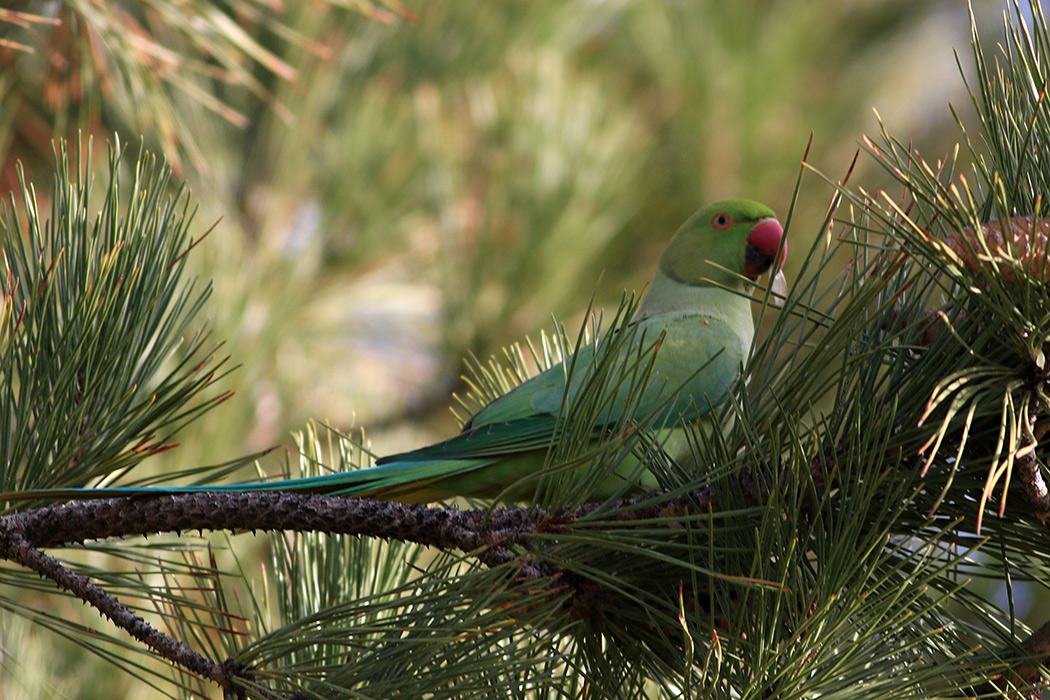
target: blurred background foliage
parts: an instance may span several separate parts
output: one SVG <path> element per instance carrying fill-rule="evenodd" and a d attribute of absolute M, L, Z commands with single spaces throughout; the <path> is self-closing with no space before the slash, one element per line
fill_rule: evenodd
<path fill-rule="evenodd" d="M 15 163 L 22 162 L 29 182 L 50 181 L 52 141 L 85 133 L 101 140 L 139 141 L 170 159 L 200 205 L 196 235 L 223 219 L 189 264 L 215 285 L 208 321 L 241 368 L 228 381 L 238 396 L 181 436 L 181 448 L 161 458 L 185 465 L 215 462 L 282 442 L 313 417 L 341 426 L 365 425 L 378 452 L 412 448 L 454 429 L 447 407 L 469 349 L 483 357 L 547 324 L 551 312 L 572 328 L 593 292 L 600 306 L 615 304 L 624 288 L 641 288 L 674 228 L 700 204 L 727 195 L 765 200 L 785 217 L 809 131 L 816 134 L 810 163 L 833 176 L 844 173 L 863 133 L 876 131 L 873 106 L 894 134 L 907 134 L 933 160 L 957 138 L 948 102 L 971 114 L 952 48 L 967 67 L 968 17 L 959 2 L 878 0 L 633 2 L 629 0 L 505 3 L 233 0 L 114 2 L 16 0 L 0 12 L 0 193 L 16 189 Z M 3 697 L 85 696 L 94 667 L 68 656 L 47 670 L 47 689 L 13 666 L 0 677 Z M 817 177 L 806 178 L 792 233 L 802 238 L 817 230 L 831 192 Z M 973 2 L 979 25 L 995 32 L 1001 2 Z M 4 644 L 40 644 L 15 620 L 5 623 Z M 863 158 L 854 177 L 875 191 L 885 176 Z M 108 693 L 134 697 L 156 691 L 140 684 Z"/>

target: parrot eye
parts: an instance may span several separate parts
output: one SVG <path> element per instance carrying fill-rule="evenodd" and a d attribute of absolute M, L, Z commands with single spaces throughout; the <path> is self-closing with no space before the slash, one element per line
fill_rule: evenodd
<path fill-rule="evenodd" d="M 731 217 L 725 213 L 719 213 L 714 216 L 712 220 L 712 226 L 717 230 L 726 230 L 732 223 Z"/>

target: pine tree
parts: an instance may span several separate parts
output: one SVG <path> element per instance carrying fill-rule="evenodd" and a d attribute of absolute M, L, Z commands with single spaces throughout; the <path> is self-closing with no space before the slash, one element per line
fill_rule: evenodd
<path fill-rule="evenodd" d="M 1046 254 L 1050 220 L 1040 215 L 1050 174 L 1050 115 L 1045 104 L 1050 28 L 1036 3 L 1027 26 L 1016 9 L 994 59 L 974 31 L 976 131 L 959 123 L 960 147 L 936 161 L 884 130 L 862 153 L 897 181 L 896 191 L 871 191 L 848 174 L 841 181 L 803 166 L 800 176 L 825 178 L 831 202 L 799 270 L 779 310 L 757 289 L 764 329 L 748 363 L 749 375 L 723 410 L 722 429 L 692 435 L 697 460 L 712 467 L 701 475 L 680 470 L 643 429 L 612 437 L 597 449 L 570 441 L 554 457 L 541 502 L 530 506 L 412 507 L 333 497 L 254 494 L 81 502 L 66 506 L 9 504 L 0 520 L 1 579 L 11 590 L 64 591 L 95 606 L 128 634 L 106 640 L 36 599 L 3 594 L 2 607 L 74 640 L 148 683 L 161 683 L 135 653 L 170 659 L 185 689 L 261 698 L 414 697 L 1035 697 L 1049 676 L 1050 621 L 1033 632 L 1014 614 L 1014 586 L 1048 581 L 1050 502 L 1045 480 L 1050 320 Z M 159 476 L 141 468 L 172 445 L 177 430 L 225 400 L 223 355 L 195 318 L 210 288 L 185 274 L 192 207 L 165 167 L 141 152 L 134 159 L 117 145 L 96 216 L 89 169 L 58 150 L 49 217 L 35 209 L 40 197 L 28 182 L 4 210 L 0 342 L 0 486 L 5 492 L 106 483 L 216 482 L 255 457 Z M 613 319 L 570 333 L 558 327 L 542 342 L 472 366 L 468 409 L 581 344 L 621 334 L 633 301 L 627 297 Z M 555 467 L 583 461 L 596 473 L 629 453 L 646 455 L 662 486 L 656 492 L 591 503 Z M 293 474 L 367 466 L 373 457 L 358 440 L 323 426 L 306 429 L 285 466 Z M 201 530 L 271 530 L 265 581 L 238 566 L 243 540 L 227 538 L 222 554 L 189 539 L 139 540 L 134 535 Z M 85 555 L 61 561 L 41 551 L 73 544 Z M 118 556 L 127 566 L 97 565 L 96 552 Z M 1006 585 L 1006 605 L 981 581 Z M 806 225 L 788 214 L 788 235 Z"/>

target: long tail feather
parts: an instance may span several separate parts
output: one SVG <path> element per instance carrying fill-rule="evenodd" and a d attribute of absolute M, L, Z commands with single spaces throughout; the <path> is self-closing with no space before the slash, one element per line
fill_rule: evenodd
<path fill-rule="evenodd" d="M 0 501 L 37 501 L 87 500 L 128 497 L 142 497 L 213 492 L 233 493 L 250 492 L 310 493 L 366 497 L 409 503 L 422 503 L 449 497 L 455 494 L 427 488 L 436 481 L 465 474 L 492 463 L 492 460 L 442 460 L 430 462 L 390 462 L 373 468 L 284 480 L 246 482 L 221 485 L 162 486 L 152 487 L 68 488 L 44 489 L 0 493 Z"/>

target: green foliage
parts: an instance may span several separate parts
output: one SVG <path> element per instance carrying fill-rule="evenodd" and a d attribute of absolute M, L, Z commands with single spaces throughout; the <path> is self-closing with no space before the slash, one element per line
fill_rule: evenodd
<path fill-rule="evenodd" d="M 386 697 L 406 694 L 430 694 L 434 697 L 461 697 L 464 692 L 480 696 L 535 697 L 537 691 L 562 685 L 558 630 L 566 624 L 556 616 L 565 596 L 553 595 L 537 601 L 529 593 L 546 582 L 514 583 L 515 565 L 483 570 L 465 564 L 461 555 L 430 556 L 424 570 L 415 567 L 424 552 L 417 546 L 341 537 L 333 538 L 299 534 L 275 537 L 278 602 L 283 624 L 242 648 L 234 658 L 262 669 L 255 679 L 272 687 L 292 690 L 303 686 L 319 697 L 354 697 L 355 691 Z"/>
<path fill-rule="evenodd" d="M 0 435 L 0 477 L 5 489 L 82 485 L 123 477 L 153 457 L 179 446 L 174 440 L 179 431 L 230 396 L 214 386 L 228 371 L 207 333 L 192 324 L 210 294 L 210 285 L 186 279 L 186 257 L 196 243 L 189 233 L 193 210 L 183 188 L 172 190 L 170 169 L 142 152 L 129 175 L 122 146 L 112 147 L 108 177 L 95 213 L 94 181 L 81 160 L 75 164 L 63 143 L 56 152 L 54 184 L 45 198 L 29 184 L 1 210 L 0 233 L 4 285 L 0 313 Z M 97 554 L 77 566 L 103 586 L 135 604 L 163 609 L 180 600 L 191 611 L 199 605 L 173 580 L 201 572 L 190 544 L 154 542 L 131 548 L 99 544 L 89 548 Z M 82 646 L 86 651 L 128 668 L 152 686 L 164 672 L 129 654 L 147 651 L 126 639 L 102 637 L 59 605 L 42 607 L 24 593 L 56 593 L 28 571 L 3 567 L 0 606 Z M 199 467 L 147 478 L 152 482 L 192 475 Z M 36 207 L 42 199 L 52 204 L 46 218 Z M 220 473 L 251 460 L 247 457 L 213 471 Z M 89 147 L 77 150 L 90 163 Z"/>
<path fill-rule="evenodd" d="M 56 156 L 50 215 L 46 218 L 36 209 L 37 195 L 24 183 L 21 202 L 4 206 L 0 247 L 3 251 L 2 352 L 0 356 L 0 431 L 4 436 L 0 477 L 5 489 L 23 490 L 35 486 L 82 485 L 98 478 L 120 476 L 146 458 L 176 446 L 170 440 L 178 429 L 227 397 L 208 390 L 225 370 L 203 331 L 187 337 L 188 324 L 208 298 L 209 286 L 197 290 L 180 280 L 191 241 L 187 231 L 192 215 L 182 189 L 168 199 L 169 170 L 141 156 L 125 193 L 119 188 L 121 148 L 112 151 L 108 186 L 98 215 L 91 214 L 92 180 L 83 169 L 72 173 L 64 145 Z M 19 204 L 25 208 L 25 225 L 18 214 Z"/>
<path fill-rule="evenodd" d="M 925 310 L 913 292 L 908 317 L 916 320 L 915 335 L 937 331 L 929 353 L 918 354 L 910 363 L 908 381 L 901 386 L 929 400 L 918 429 L 931 422 L 938 428 L 923 445 L 924 469 L 950 475 L 941 497 L 957 477 L 971 481 L 983 476 L 976 527 L 981 528 L 985 503 L 996 502 L 999 516 L 1004 514 L 1015 460 L 1034 449 L 1043 460 L 1046 449 L 1036 443 L 1035 419 L 1050 406 L 1046 387 L 1045 354 L 1050 347 L 1050 297 L 1045 282 L 1045 236 L 1032 223 L 1042 215 L 1042 198 L 1050 178 L 1050 164 L 1040 143 L 1050 132 L 1044 96 L 1050 38 L 1042 11 L 1035 3 L 1033 28 L 1024 27 L 1020 12 L 1007 24 L 1000 55 L 991 63 L 975 31 L 973 38 L 979 91 L 972 96 L 980 114 L 979 140 L 961 130 L 973 164 L 971 174 L 957 173 L 957 152 L 931 166 L 884 131 L 881 145 L 868 144 L 874 156 L 904 186 L 901 200 L 860 191 L 853 199 L 872 220 L 866 225 L 879 229 L 898 243 L 901 253 L 924 259 L 932 273 L 925 282 L 928 303 L 937 313 L 919 320 Z M 983 229 L 1002 234 L 1001 239 L 971 234 Z M 987 229 L 989 219 L 1012 223 Z"/>
<path fill-rule="evenodd" d="M 407 544 L 301 534 L 272 537 L 261 583 L 239 537 L 207 551 L 183 541 L 92 546 L 77 566 L 137 608 L 159 610 L 173 635 L 206 653 L 252 666 L 259 685 L 323 697 L 856 697 L 958 697 L 1020 657 L 1025 625 L 972 582 L 978 578 L 1046 586 L 1050 558 L 1009 477 L 1025 453 L 1047 459 L 1028 418 L 1046 407 L 1047 291 L 1024 253 L 949 236 L 992 219 L 1038 214 L 1050 175 L 1044 84 L 1050 38 L 1039 10 L 1027 32 L 1011 17 L 999 61 L 991 62 L 974 33 L 979 131 L 961 131 L 966 152 L 929 165 L 886 130 L 866 161 L 902 185 L 901 196 L 841 184 L 821 226 L 809 225 L 815 197 L 802 189 L 790 218 L 794 287 L 780 313 L 762 306 L 766 329 L 749 362 L 750 377 L 722 412 L 721 427 L 692 434 L 699 472 L 669 463 L 652 433 L 623 431 L 596 448 L 569 438 L 542 485 L 545 504 L 576 503 L 585 483 L 631 452 L 653 459 L 668 512 L 634 519 L 642 505 L 609 501 L 566 524 L 530 533 L 503 566 L 484 567 L 469 553 L 430 552 Z M 64 153 L 58 159 L 50 228 L 45 228 L 31 187 L 5 215 L 5 304 L 0 308 L 5 488 L 74 485 L 123 476 L 214 403 L 212 350 L 190 322 L 207 292 L 178 282 L 192 268 L 214 273 L 223 292 L 218 324 L 234 330 L 235 357 L 249 360 L 246 384 L 293 402 L 290 386 L 349 381 L 328 376 L 358 350 L 376 352 L 400 325 L 417 331 L 427 351 L 496 346 L 495 325 L 515 334 L 546 310 L 576 308 L 601 264 L 622 273 L 708 193 L 786 187 L 777 174 L 797 156 L 798 131 L 809 130 L 800 84 L 828 84 L 814 99 L 866 103 L 871 82 L 779 59 L 783 46 L 803 46 L 832 65 L 869 61 L 916 15 L 875 3 L 877 31 L 852 16 L 849 30 L 828 31 L 828 7 L 781 4 L 758 13 L 752 3 L 466 5 L 436 2 L 421 10 L 419 28 L 330 21 L 327 29 L 342 40 L 335 63 L 304 69 L 301 87 L 253 76 L 255 93 L 301 107 L 297 129 L 282 133 L 264 114 L 241 139 L 190 110 L 184 125 L 210 157 L 205 206 L 230 207 L 230 232 L 203 261 L 186 260 L 189 205 L 169 188 L 166 170 L 141 162 L 129 190 L 121 190 L 115 155 L 100 218 L 89 217 L 86 168 L 72 176 Z M 69 614 L 11 594 L 0 597 L 2 608 L 53 630 L 164 692 L 201 691 L 198 679 L 180 678 L 174 688 L 125 641 L 107 639 Z M 466 410 L 565 355 L 573 338 L 560 327 L 534 351 L 510 350 L 505 361 L 475 361 Z M 371 459 L 352 442 L 308 432 L 300 438 L 297 471 L 360 466 Z M 573 409 L 586 427 L 621 380 L 623 369 L 597 363 L 598 381 Z M 9 591 L 51 591 L 32 574 L 5 567 L 0 573 Z M 693 490 L 709 494 L 718 508 L 675 509 L 675 498 Z M 222 422 L 194 434 L 202 443 L 224 443 L 240 431 Z M 623 308 L 593 342 L 627 342 Z M 301 11 L 287 25 L 304 34 L 331 19 Z M 287 61 L 300 47 L 276 50 L 264 31 L 248 45 Z M 326 346 L 319 331 L 337 323 L 350 329 Z M 220 272 L 246 257 L 244 279 Z M 854 122 L 839 118 L 832 133 L 853 133 Z"/>

